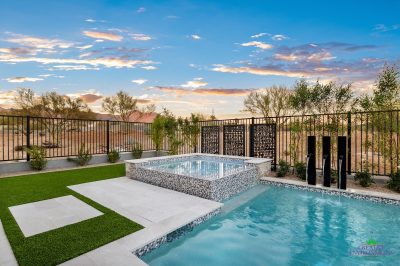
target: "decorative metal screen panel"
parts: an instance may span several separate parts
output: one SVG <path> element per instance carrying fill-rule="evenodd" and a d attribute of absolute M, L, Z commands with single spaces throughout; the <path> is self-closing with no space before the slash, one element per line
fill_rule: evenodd
<path fill-rule="evenodd" d="M 203 126 L 201 129 L 201 153 L 215 154 L 219 154 L 219 137 L 220 139 L 219 130 L 219 126 Z"/>
<path fill-rule="evenodd" d="M 276 124 L 256 124 L 250 126 L 250 156 L 253 157 L 265 158 L 269 158 L 273 159 L 273 165 L 276 165 Z"/>
<path fill-rule="evenodd" d="M 245 156 L 245 147 L 246 143 L 245 138 L 245 125 L 226 125 L 224 126 L 223 127 L 223 145 L 224 155 Z"/>

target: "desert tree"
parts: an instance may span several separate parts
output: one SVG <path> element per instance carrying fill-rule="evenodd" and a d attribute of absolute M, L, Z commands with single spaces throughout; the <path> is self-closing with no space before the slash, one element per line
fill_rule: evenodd
<path fill-rule="evenodd" d="M 178 123 L 183 136 L 185 142 L 189 144 L 190 147 L 194 149 L 194 152 L 197 152 L 198 141 L 201 130 L 200 127 L 200 121 L 204 121 L 205 116 L 201 114 L 196 114 L 192 113 L 189 118 L 178 118 Z"/>
<path fill-rule="evenodd" d="M 291 92 L 289 89 L 283 86 L 273 86 L 267 88 L 251 92 L 244 100 L 244 108 L 242 111 L 250 113 L 254 115 L 260 114 L 267 120 L 272 116 L 281 116 L 290 115 L 291 111 L 289 103 Z"/>
<path fill-rule="evenodd" d="M 396 118 L 396 112 L 392 112 L 400 107 L 400 69 L 395 65 L 390 65 L 386 64 L 378 75 L 374 88 L 371 94 L 362 95 L 358 101 L 360 109 L 366 111 L 372 111 L 369 115 L 370 121 L 374 128 L 372 135 L 373 134 L 379 134 L 379 136 L 375 136 L 376 143 L 373 147 L 375 152 L 379 153 L 379 156 L 390 161 L 390 171 L 395 172 L 399 162 L 397 154 L 399 153 L 399 147 L 393 135 L 396 134 L 400 134 L 400 126 Z M 366 150 L 371 147 L 372 148 L 370 141 L 366 140 L 364 144 Z"/>
<path fill-rule="evenodd" d="M 146 113 L 150 113 L 155 111 L 155 104 L 150 104 L 144 107 L 140 108 L 138 104 L 138 99 L 134 98 L 135 97 L 129 95 L 128 93 L 123 91 L 119 91 L 116 95 L 103 98 L 102 106 L 103 110 L 112 115 L 114 119 L 120 121 L 129 122 L 132 115 L 137 112 L 142 115 Z"/>
<path fill-rule="evenodd" d="M 94 119 L 94 114 L 85 102 L 80 97 L 73 98 L 65 95 L 61 95 L 55 92 L 48 92 L 41 95 L 36 95 L 32 89 L 26 88 L 18 88 L 14 100 L 17 113 L 24 116 L 41 117 L 35 119 L 36 124 L 36 128 L 40 128 L 40 130 L 49 133 L 44 135 L 48 138 L 45 145 L 52 147 L 57 147 L 61 145 L 61 141 L 60 134 L 68 127 L 69 130 L 78 130 L 76 121 L 71 119 Z M 21 124 L 20 130 L 23 134 L 27 134 Z"/>

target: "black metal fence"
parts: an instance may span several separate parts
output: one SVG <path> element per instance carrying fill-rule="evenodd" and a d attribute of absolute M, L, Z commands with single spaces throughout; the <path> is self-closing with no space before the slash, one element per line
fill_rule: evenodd
<path fill-rule="evenodd" d="M 208 138 L 202 133 L 201 140 L 201 151 L 222 154 L 226 153 L 224 134 L 224 126 L 233 125 L 239 126 L 244 131 L 240 141 L 235 134 L 235 145 L 229 144 L 230 154 L 236 154 L 232 150 L 236 144 L 237 149 L 236 153 L 240 153 L 244 149 L 244 156 L 265 157 L 274 158 L 276 163 L 283 159 L 293 166 L 296 162 L 305 162 L 307 150 L 307 136 L 316 136 L 317 142 L 317 168 L 322 169 L 322 136 L 331 136 L 332 168 L 336 170 L 337 142 L 337 136 L 346 136 L 348 141 L 348 172 L 352 173 L 366 170 L 375 175 L 389 175 L 392 171 L 396 171 L 400 161 L 400 148 L 399 144 L 400 130 L 400 110 L 394 110 L 389 111 L 358 112 L 348 113 L 304 115 L 258 118 L 250 118 L 207 121 L 201 122 L 201 127 L 209 133 L 212 128 L 212 137 Z M 253 131 L 255 126 L 260 127 L 259 131 L 255 136 Z M 275 129 L 275 135 L 270 131 Z"/>
<path fill-rule="evenodd" d="M 203 121 L 198 124 L 202 132 L 198 137 L 198 144 L 196 148 L 192 147 L 180 131 L 176 137 L 184 143 L 179 147 L 178 153 L 187 153 L 195 151 L 210 153 L 228 154 L 242 156 L 267 157 L 273 158 L 275 163 L 284 159 L 292 165 L 296 162 L 305 161 L 307 136 L 314 134 L 317 138 L 317 167 L 321 169 L 322 161 L 322 136 L 331 136 L 332 162 L 335 162 L 337 147 L 337 136 L 348 136 L 348 172 L 356 172 L 366 170 L 376 175 L 387 175 L 396 169 L 400 162 L 400 149 L 399 145 L 400 129 L 400 110 L 384 111 L 330 114 L 285 116 L 279 117 L 234 119 Z M 24 147 L 35 145 L 45 147 L 48 157 L 63 157 L 77 155 L 82 143 L 93 154 L 103 154 L 113 149 L 120 151 L 132 151 L 132 143 L 141 143 L 143 150 L 151 150 L 155 148 L 151 138 L 151 123 L 141 123 L 99 120 L 86 120 L 0 115 L 0 161 L 21 160 L 28 159 Z M 164 140 L 164 149 L 169 150 L 168 142 Z M 331 168 L 337 167 L 333 163 Z"/>
<path fill-rule="evenodd" d="M 111 150 L 118 150 L 119 152 L 132 151 L 132 143 L 141 143 L 143 150 L 149 150 L 153 149 L 153 143 L 150 136 L 151 128 L 151 124 L 147 123 L 128 123 L 117 121 L 69 119 L 36 117 L 22 116 L 10 116 L 0 115 L 0 161 L 21 160 L 29 159 L 27 154 L 23 148 L 34 145 L 46 148 L 47 157 L 64 157 L 77 155 L 83 143 L 91 154 L 104 154 Z"/>

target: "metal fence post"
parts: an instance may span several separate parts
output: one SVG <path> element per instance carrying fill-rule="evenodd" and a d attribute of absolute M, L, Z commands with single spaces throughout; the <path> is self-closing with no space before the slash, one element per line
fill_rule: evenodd
<path fill-rule="evenodd" d="M 26 144 L 27 148 L 30 148 L 30 130 L 31 132 L 30 127 L 30 117 L 28 114 L 27 118 L 26 133 Z M 30 161 L 30 155 L 27 151 L 27 161 Z"/>
<path fill-rule="evenodd" d="M 254 120 L 255 120 L 253 116 L 251 119 L 251 121 L 249 135 L 249 155 L 250 157 L 254 157 L 254 136 L 255 138 L 254 133 Z"/>
<path fill-rule="evenodd" d="M 106 136 L 106 153 L 108 154 L 110 151 L 110 124 L 109 122 L 111 121 L 107 120 L 106 125 L 107 125 Z"/>
<path fill-rule="evenodd" d="M 347 173 L 350 175 L 352 171 L 351 170 L 351 128 L 351 112 L 348 112 L 347 117 L 347 137 L 348 144 L 347 142 L 348 147 L 347 152 Z"/>

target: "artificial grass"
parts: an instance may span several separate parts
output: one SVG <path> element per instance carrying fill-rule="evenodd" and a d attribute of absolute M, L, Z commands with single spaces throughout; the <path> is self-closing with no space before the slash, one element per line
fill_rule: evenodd
<path fill-rule="evenodd" d="M 55 265 L 75 257 L 141 229 L 142 226 L 91 200 L 67 188 L 66 186 L 124 176 L 125 168 L 124 164 L 116 164 L 107 166 L 95 167 L 55 172 L 43 173 L 21 176 L 11 177 L 0 179 L 0 218 L 17 260 L 20 265 Z M 71 194 L 105 214 L 91 219 L 26 238 L 23 234 L 7 207 L 64 196 Z"/>

